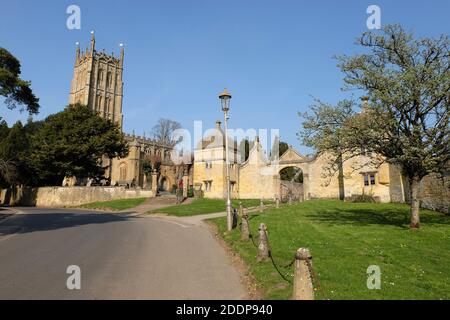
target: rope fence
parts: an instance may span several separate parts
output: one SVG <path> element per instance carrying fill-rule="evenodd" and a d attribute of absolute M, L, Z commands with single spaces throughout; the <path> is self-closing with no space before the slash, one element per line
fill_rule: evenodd
<path fill-rule="evenodd" d="M 272 265 L 283 280 L 293 285 L 293 299 L 314 299 L 314 292 L 315 288 L 319 291 L 323 299 L 329 300 L 326 293 L 321 284 L 318 276 L 312 265 L 312 258 L 309 254 L 309 250 L 305 248 L 301 248 L 295 253 L 293 258 L 287 264 L 281 264 L 275 259 L 273 250 L 268 238 L 267 227 L 261 222 L 259 229 L 259 236 L 255 237 L 251 231 L 249 213 L 256 211 L 262 212 L 263 205 L 262 200 L 260 206 L 252 208 L 243 208 L 241 203 L 239 206 L 239 215 L 241 218 L 241 226 L 242 240 L 251 240 L 252 245 L 256 248 L 258 253 L 257 257 L 258 261 L 262 261 L 270 259 Z M 290 279 L 288 275 L 281 270 L 290 268 L 294 265 L 294 280 Z M 273 204 L 264 206 L 265 209 L 273 207 L 278 209 L 280 206 L 279 201 Z"/>

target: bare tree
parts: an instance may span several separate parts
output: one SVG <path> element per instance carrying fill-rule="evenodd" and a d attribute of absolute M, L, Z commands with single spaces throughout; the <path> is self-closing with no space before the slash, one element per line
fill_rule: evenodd
<path fill-rule="evenodd" d="M 173 140 L 172 135 L 174 131 L 181 128 L 181 124 L 176 121 L 170 120 L 171 119 L 160 118 L 157 123 L 153 128 L 152 131 L 154 139 L 161 143 L 168 144 L 172 144 L 176 143 Z"/>

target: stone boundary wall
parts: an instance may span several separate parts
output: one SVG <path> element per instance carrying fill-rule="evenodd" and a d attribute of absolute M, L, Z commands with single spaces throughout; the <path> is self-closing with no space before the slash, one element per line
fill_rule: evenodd
<path fill-rule="evenodd" d="M 439 176 L 435 174 L 431 174 L 423 179 L 420 188 L 420 193 L 421 207 L 445 213 L 450 215 L 450 173 L 443 176 Z"/>
<path fill-rule="evenodd" d="M 0 189 L 0 204 L 4 205 L 17 206 L 55 207 L 64 207 L 75 206 L 100 201 L 105 201 L 123 199 L 135 198 L 154 197 L 154 193 L 150 190 L 136 189 L 128 189 L 124 187 L 103 187 L 97 186 L 93 187 L 77 186 L 72 187 L 48 187 L 32 188 Z"/>

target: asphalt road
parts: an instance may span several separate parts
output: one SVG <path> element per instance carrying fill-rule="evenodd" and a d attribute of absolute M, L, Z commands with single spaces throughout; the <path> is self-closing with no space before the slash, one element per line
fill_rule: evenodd
<path fill-rule="evenodd" d="M 246 291 L 240 282 L 239 273 L 231 264 L 224 250 L 213 238 L 210 231 L 200 225 L 159 218 L 139 216 L 135 217 L 70 209 L 55 209 L 19 208 L 22 212 L 0 222 L 0 299 L 238 299 L 247 298 Z M 81 271 L 81 290 L 69 290 L 66 285 L 69 275 L 66 271 L 69 265 L 78 265 Z"/>

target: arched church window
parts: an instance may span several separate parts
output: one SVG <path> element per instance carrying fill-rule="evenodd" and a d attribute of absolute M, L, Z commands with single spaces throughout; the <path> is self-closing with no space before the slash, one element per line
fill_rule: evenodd
<path fill-rule="evenodd" d="M 108 112 L 109 104 L 109 99 L 107 96 L 105 99 L 105 112 Z"/>
<path fill-rule="evenodd" d="M 107 75 L 107 87 L 110 88 L 111 88 L 112 81 L 112 77 L 111 72 L 108 72 Z"/>
<path fill-rule="evenodd" d="M 102 84 L 103 80 L 103 69 L 100 68 L 98 72 L 98 83 L 101 84 Z"/>
<path fill-rule="evenodd" d="M 110 97 L 108 100 L 108 111 L 111 115 L 112 113 L 112 100 Z"/>
<path fill-rule="evenodd" d="M 125 163 L 121 163 L 119 169 L 120 180 L 123 181 L 127 180 L 127 165 Z"/>
<path fill-rule="evenodd" d="M 76 81 L 76 89 L 77 91 L 80 87 L 80 71 L 77 72 Z"/>

